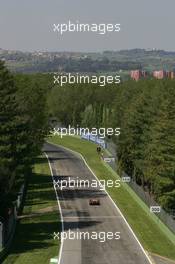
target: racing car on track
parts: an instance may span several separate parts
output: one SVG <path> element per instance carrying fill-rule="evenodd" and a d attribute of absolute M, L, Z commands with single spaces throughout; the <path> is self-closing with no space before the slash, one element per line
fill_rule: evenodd
<path fill-rule="evenodd" d="M 90 199 L 89 201 L 89 205 L 98 205 L 99 207 L 100 203 L 100 200 L 98 199 Z"/>

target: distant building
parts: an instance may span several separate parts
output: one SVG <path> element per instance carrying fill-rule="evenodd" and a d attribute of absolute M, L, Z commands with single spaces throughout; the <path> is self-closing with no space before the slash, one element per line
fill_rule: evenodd
<path fill-rule="evenodd" d="M 168 71 L 166 74 L 167 76 L 166 77 L 170 79 L 174 79 L 175 77 L 175 72 L 171 71 L 172 72 Z"/>
<path fill-rule="evenodd" d="M 167 79 L 165 78 L 171 79 L 175 79 L 175 71 L 167 71 L 167 72 L 163 70 L 158 70 L 160 71 L 153 71 L 152 74 L 154 78 L 162 80 L 160 79 Z M 137 81 L 141 79 L 145 79 L 150 76 L 151 76 L 150 73 L 149 73 L 145 71 L 137 70 L 132 70 L 130 73 L 130 75 L 131 79 Z"/>
<path fill-rule="evenodd" d="M 142 77 L 145 78 L 147 77 L 147 72 L 146 71 L 142 71 Z"/>
<path fill-rule="evenodd" d="M 171 78 L 171 72 L 167 71 L 166 73 L 166 77 L 169 78 Z"/>
<path fill-rule="evenodd" d="M 174 79 L 175 77 L 175 72 L 173 72 L 175 71 L 171 72 L 171 77 L 169 78 Z"/>
<path fill-rule="evenodd" d="M 155 77 L 157 79 L 163 79 L 167 77 L 165 76 L 167 76 L 165 71 L 161 70 L 159 71 L 154 71 L 153 73 L 153 77 Z"/>
<path fill-rule="evenodd" d="M 132 70 L 130 73 L 131 78 L 136 81 L 140 80 L 141 78 L 145 78 L 146 76 L 146 72 L 145 71 L 137 70 Z"/>

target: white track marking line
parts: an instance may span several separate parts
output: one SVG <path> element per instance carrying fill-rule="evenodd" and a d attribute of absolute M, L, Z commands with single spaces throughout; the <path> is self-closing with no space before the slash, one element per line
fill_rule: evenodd
<path fill-rule="evenodd" d="M 132 229 L 124 216 L 118 207 L 109 194 L 105 189 L 105 191 L 106 193 L 113 204 L 122 217 L 127 226 L 132 234 L 139 245 L 142 251 L 146 257 L 150 264 L 154 264 L 153 263 L 148 255 L 141 244 L 137 237 Z M 85 164 L 97 180 L 99 183 L 99 180 L 95 174 L 92 170 L 87 163 L 85 159 L 82 155 L 82 154 L 76 151 L 70 149 L 66 147 L 60 146 L 62 145 L 57 145 L 53 143 L 48 142 L 48 143 L 57 147 L 59 147 L 69 151 L 76 154 L 81 157 Z"/>
<path fill-rule="evenodd" d="M 56 188 L 55 189 L 54 180 L 53 173 L 50 161 L 48 155 L 47 156 L 46 152 L 44 152 L 46 157 L 48 161 L 49 166 L 52 178 L 53 184 L 53 185 L 55 192 L 56 196 L 59 209 L 61 218 L 62 230 L 63 233 L 64 231 L 64 222 L 62 213 L 62 209 L 61 208 L 59 199 Z M 62 235 L 61 237 L 61 244 L 58 257 L 58 264 L 62 263 L 61 262 L 61 257 L 63 249 L 63 245 L 64 241 L 62 238 Z"/>

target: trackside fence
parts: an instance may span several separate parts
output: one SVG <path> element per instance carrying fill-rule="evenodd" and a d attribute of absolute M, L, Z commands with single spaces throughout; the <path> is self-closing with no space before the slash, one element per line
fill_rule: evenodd
<path fill-rule="evenodd" d="M 0 263 L 3 263 L 1 262 L 7 253 L 8 250 L 11 244 L 15 233 L 18 215 L 21 209 L 23 202 L 26 189 L 26 185 L 24 183 L 21 187 L 17 197 L 17 199 L 14 203 L 14 207 L 13 208 L 9 208 L 8 211 L 6 218 L 4 218 L 0 216 Z"/>
<path fill-rule="evenodd" d="M 122 177 L 129 178 L 130 178 L 130 181 L 126 182 L 131 188 L 141 199 L 149 208 L 152 206 L 159 206 L 159 205 L 148 192 L 147 192 L 132 179 L 132 177 L 129 177 L 124 171 Z M 156 214 L 159 219 L 174 233 L 175 233 L 175 212 L 172 211 L 170 215 L 168 212 L 166 212 L 162 207 L 160 212 Z M 115 159 L 115 161 L 110 161 L 112 162 L 108 163 L 111 168 L 116 171 L 117 169 L 117 158 L 116 147 L 114 143 L 110 141 L 106 143 L 106 147 L 109 152 L 110 152 Z"/>

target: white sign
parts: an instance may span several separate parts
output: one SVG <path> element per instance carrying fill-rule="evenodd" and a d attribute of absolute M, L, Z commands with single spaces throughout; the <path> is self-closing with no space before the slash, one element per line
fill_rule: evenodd
<path fill-rule="evenodd" d="M 151 206 L 150 208 L 150 212 L 153 213 L 160 213 L 161 211 L 161 207 L 159 206 Z"/>
<path fill-rule="evenodd" d="M 106 158 L 104 158 L 104 160 L 106 163 L 115 162 L 115 158 L 111 157 L 112 158 L 108 157 Z"/>
<path fill-rule="evenodd" d="M 52 258 L 51 260 L 50 258 L 50 263 L 58 263 L 58 259 L 54 258 Z"/>
<path fill-rule="evenodd" d="M 125 177 L 122 177 L 122 182 L 126 183 L 124 182 L 130 182 L 131 181 L 131 177 L 127 176 L 123 176 Z"/>

